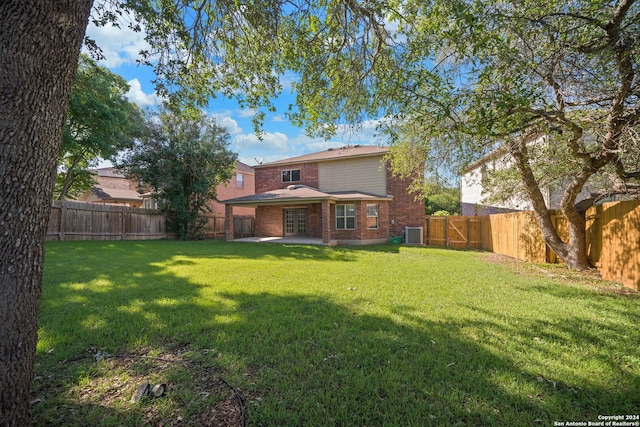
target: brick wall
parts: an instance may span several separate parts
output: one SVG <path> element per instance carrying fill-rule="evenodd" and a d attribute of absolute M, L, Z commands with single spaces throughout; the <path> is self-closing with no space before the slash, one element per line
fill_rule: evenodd
<path fill-rule="evenodd" d="M 282 206 L 260 206 L 256 208 L 255 234 L 256 236 L 267 237 L 276 237 L 283 236 L 283 227 Z"/>
<path fill-rule="evenodd" d="M 285 188 L 290 185 L 305 185 L 314 188 L 318 188 L 318 167 L 317 163 L 302 163 L 304 164 L 268 167 L 256 169 L 255 183 L 255 188 L 256 194 L 260 194 L 272 190 Z M 293 169 L 300 169 L 300 182 L 282 182 L 282 170 L 290 170 Z"/>
<path fill-rule="evenodd" d="M 424 201 L 415 200 L 415 195 L 408 193 L 407 188 L 410 183 L 410 179 L 402 179 L 392 175 L 390 171 L 387 171 L 387 182 L 388 194 L 393 196 L 394 199 L 390 206 L 389 215 L 389 228 L 390 236 L 399 236 L 404 234 L 405 226 L 416 227 L 424 227 L 426 219 Z"/>
<path fill-rule="evenodd" d="M 127 190 L 132 190 L 136 191 L 138 188 L 137 181 L 129 180 L 123 177 L 101 176 L 96 176 L 97 183 L 96 187 L 116 189 Z"/>
<path fill-rule="evenodd" d="M 355 230 L 336 230 L 335 204 L 331 206 L 331 220 L 332 238 L 336 240 L 362 240 L 385 239 L 389 237 L 389 223 L 388 219 L 389 206 L 388 202 L 376 202 L 379 206 L 379 222 L 378 229 L 368 229 L 367 222 L 366 205 L 370 203 L 366 201 L 357 201 L 355 202 L 345 202 L 348 204 L 355 204 Z"/>
<path fill-rule="evenodd" d="M 218 200 L 225 200 L 255 194 L 255 174 L 236 171 L 236 173 L 226 185 L 217 185 L 217 196 Z M 255 215 L 255 208 L 240 207 L 234 207 L 234 215 Z M 211 212 L 223 214 L 225 213 L 225 205 L 215 201 L 210 203 L 209 207 L 213 210 Z M 242 172 L 243 178 L 243 188 L 238 188 L 237 174 Z"/>
<path fill-rule="evenodd" d="M 319 203 L 309 205 L 307 209 L 307 236 L 315 238 L 322 238 L 322 205 Z"/>

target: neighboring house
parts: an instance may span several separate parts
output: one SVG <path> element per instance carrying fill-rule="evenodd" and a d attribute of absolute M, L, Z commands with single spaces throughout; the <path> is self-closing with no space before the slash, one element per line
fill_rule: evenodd
<path fill-rule="evenodd" d="M 526 198 L 519 197 L 515 194 L 508 200 L 498 203 L 487 204 L 486 199 L 491 195 L 490 190 L 483 188 L 483 177 L 493 171 L 507 168 L 513 166 L 513 159 L 504 147 L 484 156 L 467 168 L 461 177 L 460 186 L 461 208 L 461 216 L 485 215 L 518 211 L 534 210 L 531 202 Z M 546 204 L 549 209 L 559 209 L 564 188 L 545 187 L 541 189 Z M 588 183 L 576 199 L 577 203 L 590 197 L 592 188 Z"/>
<path fill-rule="evenodd" d="M 255 173 L 250 165 L 237 161 L 235 174 L 226 185 L 219 185 L 217 188 L 217 199 L 221 200 L 246 196 L 255 194 Z M 255 209 L 252 207 L 241 207 L 233 211 L 236 216 L 251 216 L 255 215 Z M 210 207 L 213 212 L 222 216 L 225 214 L 225 207 L 224 203 L 215 201 L 210 203 Z"/>
<path fill-rule="evenodd" d="M 143 207 L 144 200 L 142 196 L 138 191 L 138 183 L 125 178 L 124 174 L 115 168 L 110 167 L 91 170 L 96 174 L 95 178 L 97 183 L 92 189 L 84 193 L 78 200 L 90 203 L 121 205 L 132 207 Z"/>
<path fill-rule="evenodd" d="M 418 201 L 407 190 L 409 181 L 393 176 L 388 169 L 384 157 L 388 150 L 384 147 L 353 145 L 254 166 L 256 195 L 222 200 L 226 205 L 226 217 L 230 217 L 240 208 L 255 207 L 255 236 L 260 237 L 280 237 L 299 236 L 322 239 L 323 243 L 329 245 L 346 244 L 367 244 L 388 242 L 391 237 L 404 236 L 405 227 L 411 227 L 410 231 L 415 236 L 417 229 L 412 227 L 420 227 L 418 243 L 423 241 L 425 219 L 424 202 Z M 227 220 L 226 234 L 228 241 L 233 238 L 233 224 Z"/>
<path fill-rule="evenodd" d="M 149 192 L 141 194 L 138 182 L 126 179 L 123 173 L 112 167 L 93 169 L 96 174 L 97 185 L 83 195 L 79 200 L 91 203 L 110 204 L 118 204 L 132 207 L 157 208 L 157 204 Z M 217 186 L 217 193 L 218 199 L 250 195 L 255 193 L 255 173 L 251 167 L 241 162 L 236 162 L 236 175 L 226 184 Z M 214 213 L 224 216 L 225 206 L 219 202 L 212 201 L 209 206 Z M 237 211 L 236 215 L 253 216 L 254 208 L 244 208 Z"/>

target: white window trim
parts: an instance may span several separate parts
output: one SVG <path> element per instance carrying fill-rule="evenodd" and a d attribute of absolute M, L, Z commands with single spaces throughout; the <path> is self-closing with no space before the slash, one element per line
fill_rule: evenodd
<path fill-rule="evenodd" d="M 356 204 L 337 204 L 335 211 L 335 226 L 336 230 L 356 230 Z M 345 206 L 344 210 L 346 215 L 338 216 L 338 206 Z M 338 228 L 338 219 L 343 217 L 344 221 L 344 228 Z M 347 206 L 353 206 L 353 215 L 347 215 L 348 210 Z M 351 228 L 348 227 L 348 218 L 353 218 L 353 227 Z"/>
<path fill-rule="evenodd" d="M 367 204 L 366 207 L 367 218 L 376 218 L 376 223 L 375 227 L 366 226 L 368 230 L 375 230 L 379 229 L 379 204 Z M 369 207 L 371 206 L 375 206 L 375 211 L 376 209 L 375 215 L 369 215 Z"/>
<path fill-rule="evenodd" d="M 301 171 L 298 167 L 297 169 L 285 169 L 281 170 L 281 179 L 283 183 L 288 182 L 300 182 L 301 178 Z M 289 181 L 285 181 L 284 178 L 284 173 L 289 171 L 289 175 L 291 179 Z M 297 180 L 293 180 L 293 171 L 298 171 L 299 176 Z"/>

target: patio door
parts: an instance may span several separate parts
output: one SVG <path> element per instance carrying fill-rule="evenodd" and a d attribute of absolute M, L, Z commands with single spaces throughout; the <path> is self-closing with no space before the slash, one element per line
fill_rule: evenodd
<path fill-rule="evenodd" d="M 284 236 L 307 236 L 307 213 L 306 209 L 300 208 L 286 208 L 283 213 L 284 219 Z"/>

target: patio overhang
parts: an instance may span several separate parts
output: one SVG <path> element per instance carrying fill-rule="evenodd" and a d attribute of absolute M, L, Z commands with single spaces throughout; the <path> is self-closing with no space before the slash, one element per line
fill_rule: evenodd
<path fill-rule="evenodd" d="M 311 187 L 300 185 L 293 185 L 283 189 L 274 190 L 259 194 L 251 195 L 233 199 L 223 200 L 220 202 L 230 206 L 238 206 L 253 207 L 273 205 L 290 205 L 316 203 L 321 203 L 326 200 L 330 203 L 364 200 L 377 201 L 389 201 L 393 200 L 393 196 L 384 196 L 358 192 L 323 192 Z"/>
<path fill-rule="evenodd" d="M 322 235 L 321 243 L 328 245 L 334 245 L 339 243 L 332 235 L 332 205 L 355 203 L 386 203 L 393 200 L 393 196 L 385 196 L 353 191 L 333 192 L 324 192 L 317 189 L 302 185 L 291 185 L 286 188 L 269 191 L 259 194 L 251 195 L 238 198 L 224 200 L 220 202 L 225 204 L 225 230 L 227 241 L 233 240 L 233 221 L 229 220 L 233 217 L 233 208 L 242 206 L 258 208 L 271 206 L 273 210 L 280 208 L 284 209 L 307 208 L 315 210 L 318 229 Z M 260 213 L 256 210 L 256 222 L 260 222 L 263 218 Z M 268 237 L 272 239 L 272 235 L 257 237 L 261 238 Z M 265 219 L 273 213 L 267 213 Z M 275 233 L 271 230 L 267 233 Z"/>

